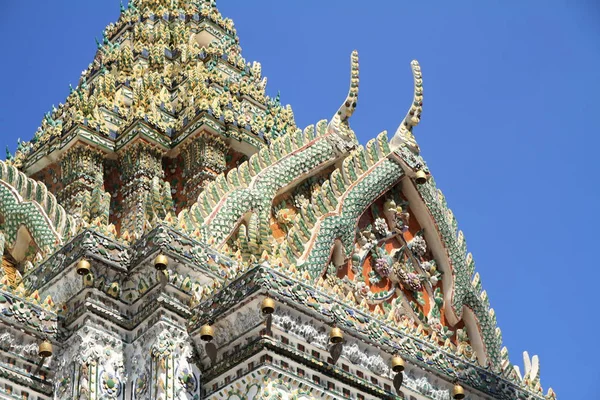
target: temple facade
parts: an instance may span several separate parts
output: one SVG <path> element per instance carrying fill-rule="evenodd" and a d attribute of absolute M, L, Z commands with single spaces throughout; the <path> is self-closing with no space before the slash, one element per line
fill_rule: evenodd
<path fill-rule="evenodd" d="M 0 399 L 239 400 L 278 399 L 401 399 L 412 400 L 489 399 L 554 400 L 554 391 L 542 392 L 538 357 L 524 354 L 524 371 L 512 364 L 462 232 L 420 153 L 413 131 L 420 121 L 423 102 L 423 82 L 419 63 L 411 62 L 415 93 L 406 93 L 408 112 L 393 135 L 382 132 L 363 146 L 357 140 L 350 121 L 359 97 L 359 54 L 350 54 L 349 91 L 332 117 L 301 129 L 296 125 L 292 108 L 265 94 L 266 82 L 259 63 L 243 58 L 233 21 L 221 15 L 213 0 L 132 0 L 122 8 L 119 20 L 106 28 L 94 59 L 64 102 L 46 114 L 30 142 L 19 142 L 17 151 L 0 162 L 0 249 L 3 256 L 0 285 Z"/>

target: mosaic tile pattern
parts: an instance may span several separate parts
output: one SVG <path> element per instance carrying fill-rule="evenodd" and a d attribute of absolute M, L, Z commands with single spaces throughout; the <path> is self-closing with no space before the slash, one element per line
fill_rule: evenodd
<path fill-rule="evenodd" d="M 265 95 L 266 82 L 259 63 L 248 63 L 243 57 L 233 22 L 221 16 L 213 0 L 135 0 L 122 7 L 119 21 L 106 27 L 95 58 L 65 102 L 45 115 L 31 142 L 19 142 L 17 153 L 0 164 L 0 239 L 3 261 L 0 277 L 0 349 L 13 355 L 0 357 L 0 376 L 16 385 L 0 387 L 0 396 L 50 398 L 122 399 L 196 399 L 207 393 L 212 398 L 339 398 L 347 395 L 334 391 L 336 380 L 378 398 L 393 398 L 396 394 L 319 357 L 330 349 L 323 325 L 335 323 L 348 335 L 339 357 L 359 364 L 368 358 L 367 369 L 388 382 L 393 377 L 385 359 L 397 352 L 422 373 L 421 377 L 406 375 L 405 387 L 429 399 L 448 400 L 452 381 L 458 379 L 472 398 L 555 400 L 554 391 L 542 392 L 538 357 L 526 354 L 523 375 L 511 364 L 492 310 L 456 221 L 423 160 L 413 130 L 420 122 L 423 105 L 423 84 L 420 64 L 411 62 L 414 85 L 412 102 L 391 141 L 384 132 L 360 147 L 349 122 L 357 106 L 359 87 L 358 53 L 352 52 L 348 95 L 332 118 L 301 130 L 296 127 L 291 107 Z M 298 372 L 286 376 L 284 360 L 297 362 L 333 381 L 332 391 L 306 389 Z M 270 323 L 316 349 L 317 355 L 301 351 L 267 332 Z M 281 305 L 268 323 L 260 312 L 260 300 L 267 293 Z M 253 356 L 277 354 L 278 360 L 261 359 L 261 373 L 238 369 Z M 38 362 L 37 345 L 47 339 L 54 345 L 52 356 Z M 199 339 L 199 329 L 210 322 L 218 335 L 208 344 Z M 169 265 L 153 264 L 158 253 L 165 256 Z M 236 386 L 221 378 L 235 371 Z M 476 316 L 465 319 L 465 306 Z M 202 386 L 214 378 L 215 387 Z"/>

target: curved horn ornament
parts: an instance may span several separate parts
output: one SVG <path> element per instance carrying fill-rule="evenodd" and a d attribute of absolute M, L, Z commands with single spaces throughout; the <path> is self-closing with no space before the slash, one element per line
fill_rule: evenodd
<path fill-rule="evenodd" d="M 420 122 L 423 105 L 423 84 L 421 70 L 419 63 L 415 60 L 411 61 L 411 66 L 414 82 L 414 92 L 412 104 L 407 114 L 401 123 L 390 142 L 390 146 L 393 151 L 398 148 L 403 144 L 405 145 L 415 153 L 419 154 L 420 150 L 412 132 L 413 127 L 417 126 Z"/>
<path fill-rule="evenodd" d="M 337 134 L 342 138 L 356 143 L 356 138 L 353 132 L 349 126 L 348 121 L 354 112 L 357 106 L 359 89 L 359 62 L 358 53 L 355 49 L 351 55 L 351 75 L 349 92 L 344 102 L 340 107 L 332 119 L 328 126 L 328 130 L 332 131 Z"/>

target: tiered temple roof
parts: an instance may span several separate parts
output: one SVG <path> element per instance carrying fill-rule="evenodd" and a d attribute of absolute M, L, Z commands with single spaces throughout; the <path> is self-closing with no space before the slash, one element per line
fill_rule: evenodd
<path fill-rule="evenodd" d="M 94 60 L 82 74 L 78 86 L 73 89 L 65 102 L 47 113 L 31 141 L 20 143 L 16 155 L 11 158 L 16 166 L 37 172 L 42 166 L 38 161 L 60 148 L 57 138 L 77 135 L 90 141 L 107 151 L 115 151 L 129 141 L 136 128 L 157 131 L 156 141 L 167 148 L 174 148 L 186 139 L 202 117 L 212 117 L 215 130 L 224 138 L 231 138 L 257 148 L 286 132 L 293 132 L 296 128 L 291 108 L 282 106 L 278 98 L 272 99 L 265 95 L 266 78 L 262 77 L 260 62 L 249 63 L 242 57 L 238 39 L 232 20 L 222 17 L 213 2 L 175 1 L 167 5 L 162 2 L 132 1 L 127 8 L 123 8 L 119 20 L 105 29 Z M 55 146 L 45 146 L 52 141 Z"/>

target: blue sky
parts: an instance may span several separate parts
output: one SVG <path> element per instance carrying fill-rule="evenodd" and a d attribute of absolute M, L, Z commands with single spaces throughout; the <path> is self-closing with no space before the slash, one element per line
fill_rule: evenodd
<path fill-rule="evenodd" d="M 512 362 L 522 366 L 522 351 L 540 355 L 543 388 L 554 387 L 559 399 L 600 399 L 596 307 L 599 274 L 596 253 L 600 220 L 596 208 L 600 202 L 598 149 L 600 128 L 600 7 L 592 1 L 455 1 L 431 2 L 330 0 L 326 1 L 219 0 L 221 12 L 235 21 L 246 59 L 261 61 L 271 95 L 281 91 L 282 101 L 291 104 L 301 127 L 332 116 L 347 92 L 350 51 L 358 49 L 361 61 L 360 103 L 351 123 L 363 144 L 383 130 L 394 133 L 412 99 L 411 59 L 420 60 L 424 78 L 424 111 L 421 125 L 414 130 L 422 153 L 455 214 L 464 233 L 501 328 Z M 95 50 L 94 37 L 100 37 L 104 26 L 118 18 L 119 0 L 79 0 L 39 1 L 29 2 L 3 1 L 0 5 L 0 34 L 4 44 L 0 73 L 0 149 L 16 147 L 17 138 L 30 139 L 46 111 L 66 98 L 70 82 L 75 86 L 82 70 L 92 61 Z"/>

